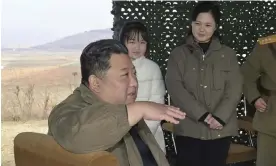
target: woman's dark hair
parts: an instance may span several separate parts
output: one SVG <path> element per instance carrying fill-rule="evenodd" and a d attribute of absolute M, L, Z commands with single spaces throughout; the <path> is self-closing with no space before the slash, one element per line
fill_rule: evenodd
<path fill-rule="evenodd" d="M 144 41 L 146 41 L 147 43 L 146 55 L 150 54 L 149 53 L 149 37 L 148 30 L 144 24 L 138 21 L 129 21 L 125 23 L 121 29 L 119 35 L 119 39 L 122 44 L 125 45 L 125 41 L 128 41 L 133 39 L 137 36 L 138 36 L 138 38 L 140 33 Z"/>
<path fill-rule="evenodd" d="M 214 2 L 205 1 L 197 4 L 192 13 L 192 21 L 196 21 L 197 18 L 200 13 L 210 13 L 214 19 L 216 24 L 217 28 L 219 27 L 221 15 L 219 6 L 213 3 Z M 218 30 L 216 29 L 214 33 L 214 37 L 215 36 L 219 38 L 220 38 L 220 36 Z M 193 33 L 192 32 L 190 29 L 189 35 Z"/>

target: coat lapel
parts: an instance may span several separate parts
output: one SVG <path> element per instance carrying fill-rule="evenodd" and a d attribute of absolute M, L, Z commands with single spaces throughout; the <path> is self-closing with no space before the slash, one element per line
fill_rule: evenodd
<path fill-rule="evenodd" d="M 133 139 L 129 133 L 127 133 L 124 137 L 124 144 L 125 142 L 128 157 L 129 163 L 130 166 L 134 166 L 143 165 L 142 159 L 139 152 L 137 147 Z"/>
<path fill-rule="evenodd" d="M 150 131 L 144 120 L 141 120 L 138 124 L 139 134 L 143 141 L 147 144 L 153 155 L 158 165 L 159 166 L 169 166 L 168 162 L 165 156 L 165 154 L 161 149 L 156 141 L 154 137 Z"/>
<path fill-rule="evenodd" d="M 158 165 L 159 166 L 169 166 L 169 165 L 164 153 L 159 146 L 154 137 L 152 134 L 143 119 L 138 124 L 138 132 L 143 141 L 147 144 L 153 155 Z M 129 133 L 127 133 L 124 137 L 124 144 L 125 142 L 128 157 L 129 163 L 130 166 L 138 166 L 143 165 L 143 162 L 138 149 L 133 139 Z"/>

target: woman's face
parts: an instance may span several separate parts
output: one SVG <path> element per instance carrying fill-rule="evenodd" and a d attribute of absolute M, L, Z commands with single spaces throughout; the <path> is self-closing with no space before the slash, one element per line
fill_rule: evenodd
<path fill-rule="evenodd" d="M 214 19 L 210 12 L 199 13 L 195 21 L 192 22 L 192 33 L 194 37 L 197 42 L 204 43 L 209 42 L 214 33 L 216 29 L 216 24 Z"/>
<path fill-rule="evenodd" d="M 125 41 L 125 46 L 127 47 L 129 54 L 129 55 L 132 59 L 136 59 L 146 55 L 145 54 L 147 49 L 147 42 L 142 38 L 141 33 L 135 33 L 137 34 L 133 35 L 133 38 L 132 38 L 127 41 Z"/>

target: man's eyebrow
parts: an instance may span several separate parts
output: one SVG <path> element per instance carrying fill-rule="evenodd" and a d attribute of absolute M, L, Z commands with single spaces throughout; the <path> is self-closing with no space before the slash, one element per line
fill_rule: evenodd
<path fill-rule="evenodd" d="M 123 67 L 125 68 L 121 68 L 120 71 L 125 71 L 130 69 L 127 67 Z M 132 66 L 131 70 L 132 68 L 132 70 L 136 70 L 135 66 Z"/>
<path fill-rule="evenodd" d="M 128 70 L 129 69 L 125 67 L 126 68 L 122 68 L 119 70 L 124 71 Z"/>

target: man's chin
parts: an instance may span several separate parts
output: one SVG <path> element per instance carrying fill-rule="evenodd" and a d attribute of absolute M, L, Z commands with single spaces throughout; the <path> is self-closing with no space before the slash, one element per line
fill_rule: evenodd
<path fill-rule="evenodd" d="M 128 97 L 126 101 L 126 104 L 130 104 L 135 102 L 136 98 L 137 97 Z"/>

